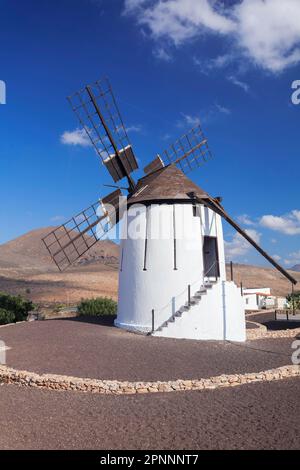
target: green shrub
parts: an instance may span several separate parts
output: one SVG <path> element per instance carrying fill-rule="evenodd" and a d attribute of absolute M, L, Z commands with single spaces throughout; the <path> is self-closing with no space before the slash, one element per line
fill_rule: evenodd
<path fill-rule="evenodd" d="M 15 316 L 13 312 L 6 310 L 2 308 L 0 308 L 0 324 L 2 325 L 12 323 L 15 321 Z"/>
<path fill-rule="evenodd" d="M 78 306 L 78 313 L 81 315 L 98 316 L 115 315 L 117 311 L 117 302 L 109 298 L 104 298 L 98 297 L 100 298 L 82 300 Z"/>
<path fill-rule="evenodd" d="M 300 291 L 297 291 L 292 294 L 290 294 L 287 296 L 288 306 L 290 309 L 300 309 Z"/>
<path fill-rule="evenodd" d="M 29 312 L 35 308 L 32 302 L 22 298 L 21 296 L 13 296 L 6 293 L 0 292 L 0 308 L 13 313 L 16 321 L 21 321 L 25 320 Z"/>

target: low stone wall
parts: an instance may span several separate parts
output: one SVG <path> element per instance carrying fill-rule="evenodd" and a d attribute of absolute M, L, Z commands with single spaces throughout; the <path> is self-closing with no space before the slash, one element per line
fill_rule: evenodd
<path fill-rule="evenodd" d="M 192 380 L 186 380 L 147 382 L 136 382 L 120 381 L 98 380 L 72 377 L 49 374 L 40 375 L 35 373 L 24 371 L 19 371 L 0 364 L 0 381 L 9 384 L 17 384 L 20 386 L 32 387 L 55 390 L 66 390 L 96 393 L 100 394 L 113 395 L 166 392 L 196 390 L 218 389 L 224 387 L 229 387 L 258 382 L 265 382 L 281 380 L 293 377 L 300 377 L 300 366 L 296 365 L 289 365 L 265 371 L 252 373 L 223 375 L 204 379 Z"/>
<path fill-rule="evenodd" d="M 266 334 L 267 330 L 267 327 L 264 325 L 257 322 L 252 321 L 248 320 L 246 320 L 246 324 L 251 324 L 256 326 L 257 327 L 253 329 L 257 332 L 257 334 L 263 335 Z M 254 330 L 250 328 L 249 328 L 247 330 L 246 328 L 246 333 L 247 339 L 250 339 L 249 336 L 248 332 Z"/>
<path fill-rule="evenodd" d="M 295 337 L 300 334 L 300 328 L 297 328 L 285 330 L 280 330 L 268 331 L 266 327 L 262 325 L 265 328 L 249 329 L 247 331 L 247 340 L 263 339 L 274 338 L 272 339 L 281 338 L 291 338 Z"/>

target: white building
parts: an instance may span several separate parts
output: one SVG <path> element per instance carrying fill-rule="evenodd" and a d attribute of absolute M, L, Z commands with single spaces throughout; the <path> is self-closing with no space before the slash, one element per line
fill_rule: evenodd
<path fill-rule="evenodd" d="M 128 201 L 129 208 L 121 245 L 118 312 L 115 324 L 119 327 L 136 332 L 151 333 L 157 336 L 179 338 L 245 341 L 246 337 L 244 307 L 240 289 L 232 282 L 226 280 L 223 233 L 221 219 L 215 212 L 202 205 L 197 204 L 187 195 L 193 191 L 198 197 L 205 197 L 206 193 L 193 183 L 175 166 L 171 165 L 145 177 L 140 180 L 134 193 Z"/>
<path fill-rule="evenodd" d="M 244 288 L 243 291 L 244 306 L 245 310 L 259 310 L 266 307 L 265 306 L 266 298 L 268 298 L 271 294 L 271 289 L 269 288 Z"/>
<path fill-rule="evenodd" d="M 244 304 L 245 310 L 250 310 L 252 311 L 264 309 L 281 309 L 285 308 L 287 303 L 286 298 L 282 297 L 278 297 L 271 295 L 271 288 L 243 288 L 243 294 Z"/>

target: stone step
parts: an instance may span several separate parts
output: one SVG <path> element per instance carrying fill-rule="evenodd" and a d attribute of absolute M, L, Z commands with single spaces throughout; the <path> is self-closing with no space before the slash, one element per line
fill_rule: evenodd
<path fill-rule="evenodd" d="M 202 288 L 198 291 L 195 293 L 198 295 L 205 295 L 207 293 L 207 289 L 204 287 Z"/>
<path fill-rule="evenodd" d="M 181 308 L 177 311 L 182 313 L 190 310 L 190 306 L 189 308 L 187 305 L 183 305 L 185 306 L 179 307 Z"/>
<path fill-rule="evenodd" d="M 182 316 L 182 312 L 178 311 L 173 315 L 178 318 Z"/>
<path fill-rule="evenodd" d="M 176 320 L 176 318 L 180 318 L 184 312 L 188 312 L 192 306 L 197 305 L 198 305 L 201 300 L 202 296 L 207 294 L 207 290 L 213 287 L 213 285 L 218 281 L 210 281 L 209 283 L 205 283 L 204 285 L 200 287 L 200 290 L 196 291 L 194 295 L 191 297 L 190 304 L 187 302 L 182 306 L 166 321 L 155 331 L 161 331 L 168 326 L 169 323 L 174 323 Z"/>

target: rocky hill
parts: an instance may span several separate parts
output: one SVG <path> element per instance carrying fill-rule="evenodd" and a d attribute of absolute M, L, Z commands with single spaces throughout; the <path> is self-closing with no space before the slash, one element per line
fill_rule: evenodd
<path fill-rule="evenodd" d="M 32 269 L 35 272 L 39 271 L 44 272 L 55 270 L 56 268 L 42 240 L 54 227 L 47 227 L 33 230 L 0 246 L 0 269 L 28 270 Z M 92 263 L 105 264 L 118 264 L 119 250 L 118 245 L 111 241 L 105 240 L 100 241 L 83 256 L 77 264 L 83 265 Z"/>

